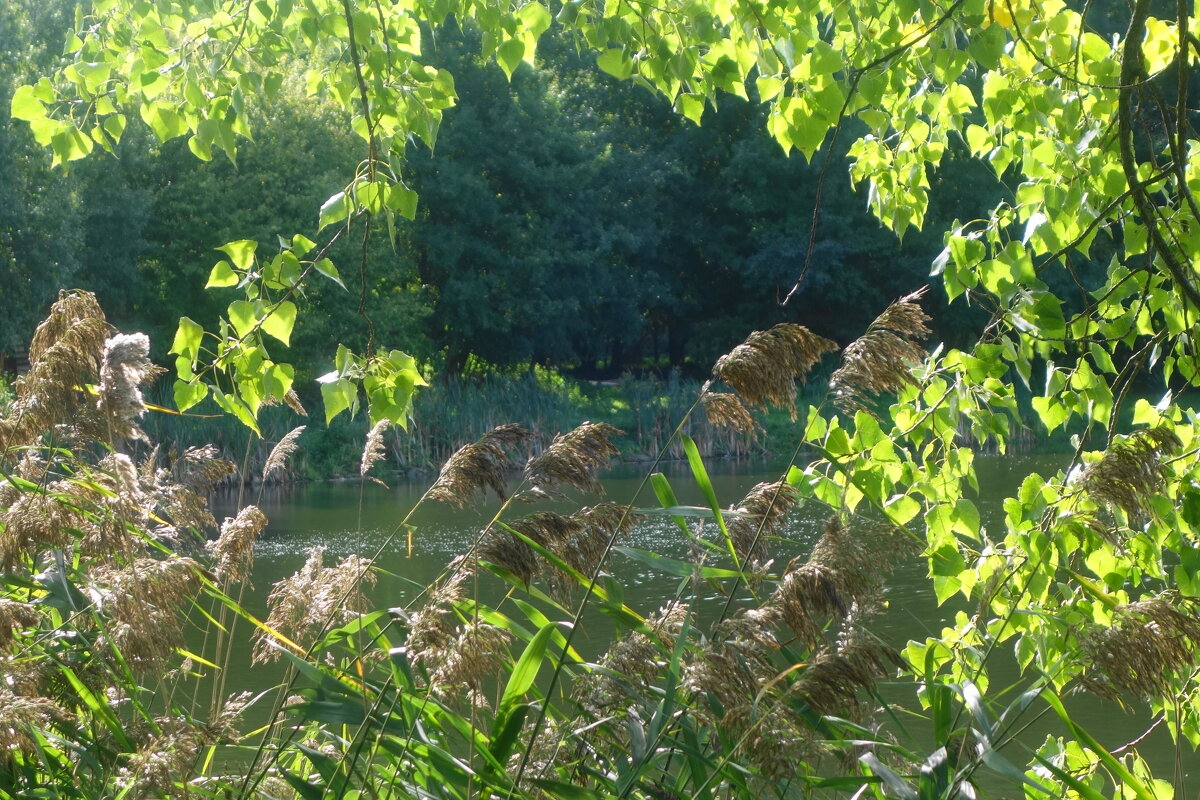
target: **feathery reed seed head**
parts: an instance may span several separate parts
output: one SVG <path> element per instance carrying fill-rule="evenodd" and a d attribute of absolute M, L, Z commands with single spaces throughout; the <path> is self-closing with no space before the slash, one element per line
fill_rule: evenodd
<path fill-rule="evenodd" d="M 725 392 L 707 392 L 701 398 L 708 422 L 715 427 L 728 428 L 738 433 L 753 437 L 762 432 L 762 427 L 742 402 L 737 395 Z"/>
<path fill-rule="evenodd" d="M 739 560 L 743 565 L 750 565 L 756 569 L 761 566 L 767 555 L 766 538 L 774 534 L 788 513 L 799 499 L 799 491 L 785 481 L 758 483 L 740 502 L 726 524 Z"/>
<path fill-rule="evenodd" d="M 1099 674 L 1085 676 L 1084 684 L 1094 692 L 1117 699 L 1119 690 L 1140 697 L 1167 697 L 1174 693 L 1173 683 L 1178 676 L 1193 669 L 1200 654 L 1200 603 L 1190 598 L 1183 598 L 1173 591 L 1123 606 L 1116 610 L 1112 627 L 1091 629 L 1081 635 L 1081 646 L 1091 670 Z"/>
<path fill-rule="evenodd" d="M 269 596 L 267 626 L 287 636 L 296 643 L 304 645 L 327 624 L 344 624 L 365 611 L 367 605 L 362 585 L 374 585 L 376 578 L 370 570 L 371 559 L 353 555 L 346 557 L 338 566 L 324 566 L 324 548 L 313 547 L 305 564 L 296 574 L 276 582 Z M 260 630 L 256 634 L 253 663 L 261 663 L 277 660 L 280 654 L 270 643 L 269 635 Z"/>
<path fill-rule="evenodd" d="M 385 453 L 383 437 L 390 424 L 389 420 L 385 418 L 380 420 L 368 433 L 360 464 L 360 476 L 365 477 L 374 465 L 383 459 Z"/>
<path fill-rule="evenodd" d="M 858 410 L 869 411 L 868 404 L 872 398 L 897 391 L 904 385 L 912 382 L 911 367 L 925 358 L 926 352 L 921 343 L 931 334 L 927 324 L 930 319 L 917 303 L 928 289 L 924 287 L 890 304 L 870 325 L 864 335 L 847 346 L 843 353 L 842 364 L 831 376 L 830 388 L 835 404 L 848 414 Z"/>
<path fill-rule="evenodd" d="M 114 436 L 134 438 L 145 438 L 135 422 L 147 411 L 140 387 L 162 371 L 149 360 L 149 339 L 144 333 L 117 334 L 107 339 L 104 345 L 101 364 L 97 406 L 106 416 Z"/>
<path fill-rule="evenodd" d="M 35 606 L 27 603 L 0 597 L 0 650 L 7 650 L 13 642 L 17 631 L 21 629 L 36 626 L 40 620 L 40 616 Z"/>
<path fill-rule="evenodd" d="M 245 580 L 249 577 L 253 560 L 253 549 L 262 530 L 266 527 L 268 520 L 261 510 L 251 505 L 241 509 L 235 518 L 226 518 L 221 527 L 220 535 L 207 546 L 216 563 L 215 572 L 219 579 L 229 584 L 238 583 Z"/>
<path fill-rule="evenodd" d="M 506 497 L 507 481 L 507 471 L 512 465 L 509 454 L 512 450 L 522 447 L 528 443 L 533 434 L 519 425 L 511 423 L 494 428 L 478 440 L 459 448 L 445 463 L 437 479 L 427 494 L 430 499 L 460 508 L 470 503 L 476 494 L 485 497 L 489 487 L 501 498 Z"/>
<path fill-rule="evenodd" d="M 92 574 L 91 597 L 106 618 L 106 635 L 128 662 L 143 669 L 157 666 L 165 662 L 183 642 L 183 632 L 179 618 L 184 605 L 192 599 L 199 588 L 201 566 L 191 558 L 172 556 L 165 559 L 141 558 L 124 567 L 97 567 Z"/>
<path fill-rule="evenodd" d="M 1149 512 L 1150 498 L 1162 488 L 1166 480 L 1168 469 L 1163 458 L 1178 451 L 1183 444 L 1170 425 L 1140 430 L 1113 444 L 1099 461 L 1086 468 L 1082 477 L 1082 485 L 1092 497 L 1103 504 L 1121 509 L 1131 518 Z"/>
<path fill-rule="evenodd" d="M 580 491 L 601 495 L 605 492 L 594 473 L 620 452 L 611 441 L 614 436 L 621 435 L 622 431 L 606 423 L 584 422 L 572 431 L 557 435 L 543 453 L 530 459 L 525 468 L 525 476 L 534 488 L 545 493 L 552 493 L 562 485 L 570 486 Z"/>
<path fill-rule="evenodd" d="M 288 432 L 272 449 L 264 465 L 262 472 L 262 481 L 266 484 L 275 473 L 284 471 L 288 460 L 298 447 L 298 440 L 305 430 L 307 426 L 301 425 Z"/>
<path fill-rule="evenodd" d="M 754 405 L 763 406 L 771 405 L 788 408 L 795 419 L 796 380 L 804 380 L 810 370 L 825 354 L 836 350 L 838 345 L 797 324 L 781 323 L 765 331 L 755 331 L 742 343 L 717 361 L 713 369 L 713 376 L 735 389 L 740 396 Z"/>

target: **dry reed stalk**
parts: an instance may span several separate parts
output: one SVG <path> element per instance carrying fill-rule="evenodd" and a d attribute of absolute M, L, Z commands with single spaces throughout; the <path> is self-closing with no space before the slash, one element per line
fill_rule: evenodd
<path fill-rule="evenodd" d="M 207 547 L 215 563 L 215 573 L 218 579 L 228 584 L 239 583 L 247 579 L 251 571 L 254 547 L 262 530 L 266 527 L 268 520 L 261 510 L 254 506 L 246 506 L 238 512 L 235 518 L 226 518 L 222 525 L 219 537 L 208 543 Z"/>
<path fill-rule="evenodd" d="M 753 438 L 764 431 L 762 427 L 736 395 L 722 392 L 708 392 L 702 395 L 702 403 L 708 422 L 715 427 L 724 427 Z"/>
<path fill-rule="evenodd" d="M 506 498 L 507 474 L 512 465 L 509 454 L 512 450 L 525 446 L 533 436 L 531 432 L 517 424 L 506 424 L 494 428 L 478 440 L 459 448 L 444 464 L 437 479 L 427 494 L 428 498 L 462 509 L 471 502 L 476 494 L 485 497 L 489 488 L 502 498 Z"/>
<path fill-rule="evenodd" d="M 796 380 L 804 380 L 811 369 L 825 354 L 837 350 L 837 344 L 813 333 L 804 326 L 783 322 L 766 331 L 755 331 L 742 343 L 717 361 L 713 369 L 713 377 L 731 386 L 743 398 L 753 405 L 786 407 L 795 419 Z"/>
<path fill-rule="evenodd" d="M 50 698 L 17 694 L 5 682 L 0 682 L 0 759 L 5 754 L 15 751 L 30 753 L 36 752 L 39 741 L 44 732 L 51 728 L 55 720 L 66 721 L 71 716 Z"/>
<path fill-rule="evenodd" d="M 767 538 L 775 534 L 789 512 L 799 500 L 799 491 L 785 481 L 780 481 L 758 484 L 737 504 L 726 525 L 740 564 L 756 572 L 764 569 L 767 556 Z"/>
<path fill-rule="evenodd" d="M 563 484 L 583 492 L 603 495 L 604 489 L 595 476 L 597 470 L 608 463 L 619 451 L 611 441 L 614 436 L 621 435 L 622 431 L 606 423 L 584 422 L 572 431 L 557 435 L 543 453 L 530 459 L 525 468 L 525 477 L 535 492 L 543 494 L 555 494 Z"/>
<path fill-rule="evenodd" d="M 36 607 L 30 604 L 6 598 L 0 597 L 0 650 L 8 650 L 14 641 L 19 630 L 34 627 L 38 624 L 41 618 Z"/>
<path fill-rule="evenodd" d="M 116 334 L 105 341 L 102 355 L 99 380 L 97 407 L 105 417 L 113 440 L 127 438 L 144 439 L 145 435 L 135 422 L 147 411 L 140 388 L 163 371 L 149 360 L 149 339 L 144 333 L 130 334 Z"/>
<path fill-rule="evenodd" d="M 390 421 L 385 418 L 376 423 L 367 434 L 366 440 L 360 463 L 360 477 L 366 477 L 373 466 L 384 458 L 385 450 L 383 438 L 386 431 L 390 425 Z"/>
<path fill-rule="evenodd" d="M 273 447 L 264 464 L 261 479 L 265 485 L 275 473 L 285 471 L 288 460 L 298 448 L 298 439 L 306 429 L 306 425 L 300 425 L 290 431 Z"/>
<path fill-rule="evenodd" d="M 276 582 L 268 598 L 268 616 L 265 625 L 303 646 L 311 645 L 311 637 L 330 624 L 344 624 L 367 610 L 363 584 L 374 585 L 375 575 L 370 571 L 371 559 L 350 555 L 335 567 L 324 566 L 324 548 L 313 547 L 305 564 L 296 574 Z M 280 658 L 269 634 L 259 629 L 256 634 L 252 659 L 253 663 L 266 663 Z"/>
<path fill-rule="evenodd" d="M 845 348 L 841 365 L 833 374 L 830 381 L 830 390 L 835 404 L 848 414 L 860 410 L 869 411 L 869 403 L 878 396 L 895 392 L 912 381 L 911 366 L 925 359 L 926 351 L 921 344 L 930 333 L 927 323 L 930 319 L 917 303 L 927 290 L 923 288 L 895 301 L 871 323 L 864 335 Z"/>
<path fill-rule="evenodd" d="M 167 661 L 184 642 L 180 616 L 184 605 L 193 599 L 200 586 L 200 565 L 191 558 L 172 556 L 165 559 L 143 558 L 123 567 L 98 567 L 92 571 L 89 592 L 93 601 L 105 619 L 105 636 L 129 663 L 142 670 L 159 667 Z"/>
<path fill-rule="evenodd" d="M 1079 636 L 1088 669 L 1081 681 L 1088 690 L 1119 701 L 1119 691 L 1146 698 L 1164 698 L 1173 695 L 1175 681 L 1195 668 L 1200 651 L 1200 603 L 1191 598 L 1184 598 L 1172 591 L 1117 608 L 1112 627 L 1091 629 Z"/>
<path fill-rule="evenodd" d="M 1082 486 L 1096 500 L 1105 505 L 1121 509 L 1128 517 L 1133 518 L 1150 513 L 1150 498 L 1162 489 L 1168 474 L 1164 458 L 1178 451 L 1183 445 L 1171 426 L 1163 425 L 1138 431 L 1110 446 L 1100 460 L 1087 468 L 1082 477 Z"/>

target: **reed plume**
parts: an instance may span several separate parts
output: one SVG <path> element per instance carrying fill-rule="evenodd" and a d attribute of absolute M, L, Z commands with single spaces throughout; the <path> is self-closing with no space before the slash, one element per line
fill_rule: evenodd
<path fill-rule="evenodd" d="M 727 521 L 727 526 L 739 563 L 750 566 L 752 572 L 764 567 L 767 554 L 767 537 L 774 535 L 790 510 L 794 507 L 800 496 L 798 490 L 784 481 L 757 484 L 737 505 Z"/>
<path fill-rule="evenodd" d="M 1100 460 L 1087 468 L 1082 477 L 1082 486 L 1094 499 L 1107 506 L 1120 508 L 1130 519 L 1150 512 L 1150 498 L 1162 489 L 1169 473 L 1164 458 L 1178 451 L 1183 444 L 1169 424 L 1141 430 L 1111 445 Z"/>
<path fill-rule="evenodd" d="M 798 638 L 813 646 L 821 642 L 825 620 L 846 617 L 856 605 L 861 609 L 878 603 L 884 580 L 899 560 L 898 555 L 913 551 L 911 541 L 894 533 L 890 528 L 864 522 L 851 531 L 835 514 L 826 523 L 825 530 L 807 560 L 793 559 L 768 603 L 781 614 L 782 619 Z"/>
<path fill-rule="evenodd" d="M 36 752 L 39 740 L 55 721 L 67 721 L 71 716 L 50 698 L 17 694 L 4 682 L 0 680 L 0 761 L 7 754 L 18 751 L 26 753 Z"/>
<path fill-rule="evenodd" d="M 299 397 L 293 389 L 289 388 L 285 394 L 283 399 L 284 403 L 296 414 L 303 417 L 307 417 L 308 413 L 301 402 Z"/>
<path fill-rule="evenodd" d="M 275 473 L 285 471 L 288 460 L 298 448 L 298 440 L 305 430 L 307 426 L 301 425 L 288 432 L 272 449 L 263 467 L 261 480 L 265 485 Z"/>
<path fill-rule="evenodd" d="M 99 567 L 92 571 L 91 598 L 106 619 L 105 635 L 126 661 L 143 670 L 162 665 L 184 643 L 180 617 L 183 607 L 194 597 L 200 586 L 200 565 L 190 557 L 171 556 L 165 559 L 141 558 L 124 567 Z"/>
<path fill-rule="evenodd" d="M 311 644 L 310 639 L 328 624 L 344 624 L 367 610 L 363 584 L 374 585 L 375 575 L 370 571 L 371 559 L 350 555 L 335 567 L 324 566 L 324 548 L 316 547 L 310 549 L 306 563 L 298 572 L 275 583 L 268 599 L 267 627 L 279 632 L 302 646 Z M 279 659 L 279 653 L 266 631 L 258 630 L 252 659 L 255 664 Z"/>
<path fill-rule="evenodd" d="M 796 380 L 804 381 L 809 371 L 825 354 L 836 350 L 837 346 L 834 342 L 812 333 L 805 327 L 790 323 L 781 323 L 765 331 L 755 331 L 742 343 L 717 361 L 713 369 L 713 377 L 731 386 L 743 398 L 753 405 L 786 407 L 795 419 Z M 723 401 L 717 401 L 718 405 L 729 405 Z"/>
<path fill-rule="evenodd" d="M 800 699 L 810 708 L 823 715 L 854 717 L 859 710 L 862 695 L 869 695 L 880 677 L 903 666 L 903 661 L 895 651 L 856 626 L 851 626 L 841 634 L 836 645 L 822 648 L 810 661 L 800 678 L 790 689 L 790 694 Z"/>
<path fill-rule="evenodd" d="M 210 542 L 207 547 L 215 563 L 215 575 L 222 581 L 229 584 L 242 582 L 249 577 L 253 561 L 253 550 L 261 531 L 266 527 L 268 520 L 261 510 L 251 505 L 241 509 L 234 518 L 226 518 L 217 539 Z"/>
<path fill-rule="evenodd" d="M 454 614 L 455 605 L 464 597 L 464 583 L 473 570 L 460 563 L 457 568 L 452 567 L 449 579 L 433 588 L 426 603 L 408 619 L 409 632 L 406 642 L 409 654 L 415 664 L 424 664 L 432 673 L 446 657 L 455 637 L 456 620 Z"/>
<path fill-rule="evenodd" d="M 390 424 L 389 420 L 385 418 L 376 423 L 368 433 L 361 459 L 360 468 L 360 476 L 365 477 L 374 465 L 383 459 L 385 451 L 383 437 Z"/>
<path fill-rule="evenodd" d="M 654 680 L 665 665 L 665 655 L 673 650 L 685 624 L 689 622 L 690 612 L 685 604 L 678 602 L 670 602 L 645 619 L 645 632 L 634 631 L 616 641 L 599 661 L 602 670 L 591 674 L 577 685 L 574 694 L 575 700 L 595 717 L 604 717 L 645 700 Z"/>
<path fill-rule="evenodd" d="M 595 472 L 620 452 L 611 441 L 614 436 L 621 435 L 622 431 L 606 423 L 584 422 L 572 431 L 557 435 L 543 453 L 530 459 L 525 468 L 525 477 L 535 491 L 544 494 L 553 494 L 565 485 L 587 493 L 604 495 L 603 487 L 595 476 Z"/>
<path fill-rule="evenodd" d="M 119 439 L 127 438 L 144 439 L 145 435 L 135 422 L 147 411 L 140 387 L 162 371 L 149 360 L 149 339 L 144 333 L 130 334 L 116 334 L 105 341 L 101 363 L 97 407 L 105 416 L 112 436 Z"/>
<path fill-rule="evenodd" d="M 1095 693 L 1118 700 L 1120 691 L 1144 698 L 1166 698 L 1174 692 L 1173 684 L 1181 674 L 1186 674 L 1195 668 L 1200 650 L 1200 605 L 1194 598 L 1185 598 L 1171 591 L 1117 608 L 1111 627 L 1095 627 L 1079 636 L 1088 669 L 1080 682 Z"/>
<path fill-rule="evenodd" d="M 40 616 L 35 606 L 8 598 L 0 597 L 0 650 L 8 650 L 16 638 L 16 633 L 22 629 L 36 626 L 40 620 Z"/>
<path fill-rule="evenodd" d="M 53 482 L 41 490 L 31 490 L 20 495 L 0 516 L 0 568 L 9 570 L 26 558 L 33 558 L 44 550 L 64 548 L 74 540 L 71 531 L 78 531 L 86 525 L 87 519 L 82 510 L 73 504 L 63 502 L 59 497 L 73 488 L 69 484 Z"/>
<path fill-rule="evenodd" d="M 715 427 L 728 428 L 738 433 L 753 437 L 763 432 L 762 427 L 745 406 L 737 395 L 725 392 L 707 392 L 702 395 L 702 403 L 708 422 Z"/>
<path fill-rule="evenodd" d="M 463 509 L 477 494 L 485 498 L 489 488 L 503 499 L 507 493 L 507 472 L 511 467 L 510 452 L 527 444 L 532 437 L 532 433 L 519 425 L 510 423 L 493 428 L 477 441 L 460 447 L 444 464 L 437 479 L 429 491 L 427 497 Z"/>
<path fill-rule="evenodd" d="M 4 418 L 0 419 L 0 454 L 16 446 L 32 444 L 43 434 L 61 423 L 62 434 L 84 440 L 103 435 L 102 421 L 84 398 L 84 387 L 97 382 L 100 375 L 100 355 L 110 328 L 94 296 L 87 292 L 64 292 L 52 306 L 49 315 L 36 329 L 29 348 L 30 369 L 13 384 L 15 398 Z"/>
<path fill-rule="evenodd" d="M 446 649 L 444 655 L 430 676 L 430 686 L 436 693 L 457 696 L 466 688 L 470 704 L 479 707 L 487 707 L 487 701 L 482 689 L 486 680 L 496 675 L 509 658 L 508 645 L 513 635 L 505 629 L 477 620 L 472 620 L 459 628 L 455 638 Z"/>
<path fill-rule="evenodd" d="M 870 325 L 864 335 L 845 348 L 841 365 L 833 374 L 830 381 L 830 390 L 835 404 L 848 413 L 860 410 L 869 411 L 869 403 L 880 395 L 893 393 L 912 381 L 911 367 L 925 358 L 926 352 L 921 343 L 930 333 L 927 323 L 930 319 L 916 302 L 927 292 L 924 287 L 890 304 Z"/>

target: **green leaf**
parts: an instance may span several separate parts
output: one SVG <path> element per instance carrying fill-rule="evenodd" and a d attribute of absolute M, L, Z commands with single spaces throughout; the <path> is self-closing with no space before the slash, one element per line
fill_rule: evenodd
<path fill-rule="evenodd" d="M 13 119 L 32 121 L 46 116 L 45 104 L 35 96 L 35 91 L 33 85 L 22 85 L 14 92 L 10 104 L 10 114 Z"/>
<path fill-rule="evenodd" d="M 340 191 L 329 198 L 320 208 L 318 230 L 323 229 L 328 225 L 340 222 L 348 217 L 352 208 L 352 200 L 345 191 Z"/>
<path fill-rule="evenodd" d="M 212 269 L 207 282 L 204 288 L 220 288 L 236 286 L 239 282 L 237 274 L 233 271 L 229 262 L 221 259 Z"/>
<path fill-rule="evenodd" d="M 217 388 L 213 386 L 212 391 L 213 398 L 222 409 L 233 416 L 261 437 L 261 432 L 254 416 L 246 405 L 234 395 L 227 395 Z"/>
<path fill-rule="evenodd" d="M 321 384 L 322 399 L 325 407 L 326 425 L 344 410 L 351 410 L 351 415 L 357 399 L 356 387 L 350 380 L 343 378 L 334 378 L 336 379 Z"/>
<path fill-rule="evenodd" d="M 258 243 L 253 240 L 239 240 L 225 244 L 215 249 L 223 251 L 229 256 L 234 266 L 242 272 L 248 272 L 253 268 L 254 256 Z"/>
<path fill-rule="evenodd" d="M 188 382 L 178 380 L 174 381 L 174 401 L 177 409 L 182 413 L 200 402 L 207 396 L 208 390 L 207 385 L 197 380 Z"/>
<path fill-rule="evenodd" d="M 228 318 L 240 338 L 246 337 L 254 328 L 257 321 L 256 304 L 245 300 L 238 300 L 230 304 L 227 309 Z"/>
<path fill-rule="evenodd" d="M 169 353 L 181 355 L 194 363 L 198 357 L 204 331 L 202 326 L 185 316 L 180 318 L 179 324 Z"/>
<path fill-rule="evenodd" d="M 623 49 L 608 49 L 597 58 L 597 65 L 605 72 L 619 79 L 623 80 L 630 77 L 633 71 L 633 63 Z"/>
<path fill-rule="evenodd" d="M 506 716 L 514 705 L 532 686 L 543 662 L 547 645 L 558 625 L 569 626 L 567 622 L 550 622 L 540 628 L 528 644 L 511 672 L 499 704 L 497 713 L 498 717 Z"/>
<path fill-rule="evenodd" d="M 525 49 L 525 45 L 523 41 L 517 38 L 507 40 L 500 45 L 496 53 L 497 62 L 510 80 L 513 73 L 523 60 Z"/>
<path fill-rule="evenodd" d="M 330 259 L 324 258 L 314 263 L 314 267 L 319 273 L 333 281 L 343 289 L 347 289 L 340 277 L 340 273 Z"/>
<path fill-rule="evenodd" d="M 274 337 L 286 345 L 290 345 L 290 336 L 296 320 L 297 312 L 296 305 L 289 301 L 282 301 L 263 319 L 261 327 L 263 332 Z"/>

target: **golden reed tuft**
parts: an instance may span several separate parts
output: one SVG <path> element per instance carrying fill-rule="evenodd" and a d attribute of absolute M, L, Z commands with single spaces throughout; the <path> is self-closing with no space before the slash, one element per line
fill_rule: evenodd
<path fill-rule="evenodd" d="M 367 435 L 360 465 L 360 477 L 366 477 L 373 466 L 384 458 L 385 453 L 384 440 L 384 435 L 390 425 L 390 420 L 382 419 L 373 426 Z"/>
<path fill-rule="evenodd" d="M 261 479 L 263 483 L 267 483 L 274 474 L 286 471 L 287 462 L 298 448 L 298 439 L 306 429 L 306 425 L 301 425 L 288 432 L 272 449 L 264 464 Z"/>
<path fill-rule="evenodd" d="M 727 526 L 739 562 L 755 571 L 764 566 L 767 556 L 767 538 L 775 534 L 789 512 L 799 500 L 799 491 L 785 481 L 756 484 L 734 509 L 734 514 L 730 515 Z"/>
<path fill-rule="evenodd" d="M 1168 475 L 1164 458 L 1178 451 L 1183 445 L 1171 426 L 1162 425 L 1157 427 L 1140 430 L 1110 446 L 1100 460 L 1087 468 L 1082 477 L 1082 486 L 1094 499 L 1105 505 L 1118 508 L 1132 519 L 1150 512 L 1150 498 L 1162 488 Z"/>
<path fill-rule="evenodd" d="M 507 494 L 507 471 L 512 465 L 509 454 L 512 450 L 525 446 L 533 436 L 531 432 L 517 424 L 505 424 L 492 429 L 477 441 L 463 446 L 448 459 L 428 494 L 428 498 L 463 509 L 477 494 L 485 497 L 489 488 L 503 499 Z"/>
<path fill-rule="evenodd" d="M 873 398 L 898 391 L 902 386 L 912 382 L 911 367 L 925 358 L 926 352 L 921 343 L 931 334 L 927 324 L 930 319 L 917 303 L 928 289 L 922 288 L 895 301 L 871 323 L 864 335 L 846 347 L 843 353 L 842 364 L 831 376 L 830 389 L 835 404 L 844 411 L 869 410 L 868 405 Z"/>
<path fill-rule="evenodd" d="M 728 428 L 738 433 L 753 437 L 761 433 L 763 429 L 737 395 L 725 392 L 705 392 L 701 398 L 707 421 L 715 427 Z"/>
<path fill-rule="evenodd" d="M 370 559 L 354 555 L 348 556 L 336 566 L 324 566 L 324 548 L 313 547 L 305 564 L 296 574 L 275 583 L 268 597 L 268 615 L 265 626 L 281 633 L 302 646 L 308 646 L 313 638 L 328 625 L 346 623 L 365 611 L 367 605 L 362 586 L 376 583 Z M 280 657 L 269 634 L 259 629 L 256 634 L 252 661 L 256 663 L 270 662 Z"/>
<path fill-rule="evenodd" d="M 781 323 L 765 331 L 755 331 L 742 343 L 717 361 L 713 369 L 713 377 L 729 385 L 744 399 L 754 405 L 763 406 L 771 405 L 788 408 L 795 419 L 796 380 L 804 380 L 811 369 L 825 354 L 837 350 L 835 343 L 811 332 L 803 326 L 790 323 Z M 728 405 L 727 401 L 717 401 L 718 405 Z"/>
<path fill-rule="evenodd" d="M 102 419 L 85 395 L 83 387 L 97 383 L 100 377 L 100 353 L 111 330 L 93 294 L 83 292 L 62 292 L 51 308 L 48 317 L 38 326 L 29 348 L 30 369 L 13 384 L 15 398 L 7 415 L 0 419 L 0 453 L 9 452 L 12 448 L 34 444 L 44 432 L 58 428 L 60 436 L 75 440 L 104 439 L 106 432 Z"/>
<path fill-rule="evenodd" d="M 251 505 L 240 510 L 235 518 L 226 518 L 222 525 L 218 538 L 205 545 L 215 562 L 215 572 L 218 579 L 228 584 L 238 583 L 248 579 L 252 568 L 254 547 L 262 530 L 266 527 L 268 520 L 261 510 Z"/>
<path fill-rule="evenodd" d="M 1080 682 L 1093 692 L 1119 701 L 1119 692 L 1147 698 L 1166 698 L 1174 693 L 1173 681 L 1195 669 L 1200 652 L 1200 604 L 1193 598 L 1185 598 L 1171 591 L 1117 608 L 1112 627 L 1094 627 L 1080 636 L 1082 650 L 1087 659 L 1088 670 Z"/>
<path fill-rule="evenodd" d="M 540 454 L 530 459 L 525 468 L 525 478 L 537 493 L 552 494 L 565 485 L 587 493 L 604 495 L 603 487 L 595 476 L 596 471 L 607 464 L 619 451 L 612 442 L 613 437 L 621 435 L 622 431 L 606 423 L 584 422 L 572 431 L 556 435 L 550 445 Z"/>

